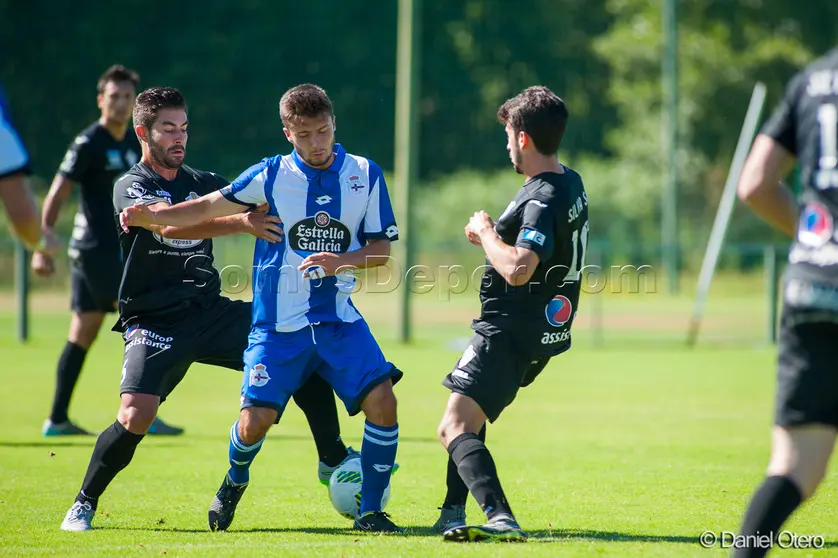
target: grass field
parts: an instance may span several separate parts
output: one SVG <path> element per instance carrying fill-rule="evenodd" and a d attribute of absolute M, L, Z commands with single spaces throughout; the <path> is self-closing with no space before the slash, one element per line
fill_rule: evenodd
<path fill-rule="evenodd" d="M 330 507 L 325 489 L 316 482 L 316 453 L 301 412 L 292 407 L 264 446 L 252 469 L 252 480 L 230 532 L 214 534 L 207 531 L 206 509 L 227 467 L 227 431 L 237 415 L 239 375 L 226 370 L 196 365 L 162 409 L 161 416 L 188 429 L 185 436 L 172 439 L 145 438 L 130 467 L 120 474 L 100 502 L 93 533 L 69 534 L 57 529 L 79 487 L 95 439 L 45 440 L 39 433 L 51 400 L 55 363 L 66 336 L 65 296 L 41 295 L 33 301 L 32 339 L 25 347 L 15 343 L 11 299 L 4 297 L 0 312 L 0 390 L 7 395 L 0 414 L 0 555 L 397 556 L 461 555 L 616 556 L 727 556 L 727 550 L 701 548 L 698 536 L 704 531 L 736 531 L 744 508 L 767 463 L 774 382 L 773 349 L 768 347 L 704 344 L 690 351 L 671 345 L 616 343 L 595 347 L 581 322 L 576 348 L 555 360 L 488 432 L 488 441 L 515 512 L 532 539 L 525 545 L 454 546 L 429 531 L 443 497 L 446 455 L 434 436 L 448 394 L 439 382 L 459 355 L 452 340 L 465 338 L 474 308 L 473 292 L 468 300 L 417 311 L 417 341 L 407 347 L 396 343 L 392 305 L 363 296 L 356 304 L 368 315 L 388 357 L 405 369 L 406 377 L 396 390 L 400 408 L 399 472 L 394 478 L 389 511 L 396 522 L 409 528 L 408 536 L 390 537 L 358 534 Z M 100 430 L 112 422 L 117 408 L 122 342 L 117 334 L 104 331 L 90 355 L 71 409 L 71 417 L 85 427 Z M 834 470 L 815 498 L 798 512 L 787 529 L 804 535 L 825 535 L 827 547 L 820 551 L 791 550 L 777 554 L 797 557 L 838 555 L 838 486 Z M 661 294 L 622 312 L 639 320 L 661 320 L 688 303 L 667 301 Z M 345 441 L 359 448 L 363 419 L 341 415 Z M 635 332 L 638 328 L 613 322 L 612 331 Z M 467 510 L 472 520 L 483 519 L 472 500 Z"/>

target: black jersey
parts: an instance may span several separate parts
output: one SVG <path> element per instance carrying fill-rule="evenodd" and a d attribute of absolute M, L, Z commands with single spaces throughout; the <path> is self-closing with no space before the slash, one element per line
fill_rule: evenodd
<path fill-rule="evenodd" d="M 789 256 L 788 277 L 827 283 L 838 286 L 838 240 L 835 227 L 838 222 L 838 49 L 835 49 L 800 72 L 789 82 L 784 97 L 761 132 L 771 137 L 797 158 L 802 188 L 802 209 L 796 238 Z"/>
<path fill-rule="evenodd" d="M 570 329 L 578 307 L 580 288 L 580 272 L 583 266 L 589 229 L 587 199 L 581 177 L 573 170 L 563 166 L 564 173 L 542 173 L 527 181 L 497 221 L 495 230 L 504 243 L 533 250 L 538 256 L 539 263 L 528 283 L 520 286 L 511 286 L 491 265 L 487 258 L 487 267 L 482 279 L 480 294 L 482 306 L 480 318 L 471 326 L 477 331 L 491 335 L 494 331 L 509 330 L 515 334 L 522 349 L 531 354 L 554 355 L 566 350 L 570 344 Z"/>
<path fill-rule="evenodd" d="M 142 161 L 117 180 L 113 192 L 113 201 L 124 262 L 118 305 L 121 325 L 125 326 L 138 316 L 175 312 L 197 296 L 220 296 L 220 279 L 214 264 L 211 239 L 187 240 L 166 238 L 143 228 L 133 227 L 127 234 L 118 226 L 119 214 L 124 208 L 137 204 L 177 203 L 208 194 L 228 184 L 226 180 L 212 173 L 192 169 L 184 164 L 173 181 L 167 181 Z M 114 210 L 111 214 L 111 227 L 114 227 Z"/>
<path fill-rule="evenodd" d="M 75 218 L 73 233 L 69 245 L 71 257 L 79 257 L 101 261 L 119 260 L 119 243 L 113 227 L 113 193 L 114 181 L 139 161 L 141 149 L 135 133 L 129 129 L 121 141 L 116 140 L 102 125 L 96 122 L 80 133 L 69 147 L 59 168 L 59 173 L 80 185 L 80 202 Z"/>

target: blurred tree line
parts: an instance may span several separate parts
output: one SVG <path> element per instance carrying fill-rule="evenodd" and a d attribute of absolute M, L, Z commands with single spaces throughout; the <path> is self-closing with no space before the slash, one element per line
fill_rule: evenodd
<path fill-rule="evenodd" d="M 63 2 L 0 0 L 0 77 L 12 105 L 14 119 L 31 152 L 36 173 L 48 182 L 72 136 L 97 117 L 95 80 L 108 65 L 119 62 L 139 70 L 143 87 L 166 85 L 181 88 L 190 104 L 189 164 L 233 177 L 261 157 L 288 151 L 277 113 L 277 101 L 286 88 L 309 80 L 325 87 L 335 101 L 339 140 L 351 151 L 369 156 L 387 170 L 393 165 L 396 20 L 396 0 L 302 2 L 193 0 L 161 4 L 140 0 Z M 503 171 L 510 196 L 520 181 L 508 168 L 504 133 L 494 118 L 499 103 L 528 85 L 545 83 L 566 100 L 573 116 L 563 147 L 563 158 L 581 171 L 590 193 L 593 239 L 639 244 L 659 242 L 659 199 L 664 162 L 661 140 L 661 0 L 424 0 L 422 18 L 421 148 L 420 175 L 427 184 L 419 201 L 436 208 L 425 212 L 461 231 L 461 216 L 483 202 L 480 188 L 474 189 L 471 205 L 456 207 L 433 195 L 434 183 L 451 184 L 451 176 L 469 178 L 474 172 Z M 782 93 L 782 85 L 799 67 L 833 46 L 838 35 L 838 4 L 830 0 L 679 0 L 680 196 L 681 242 L 704 244 L 754 83 L 760 79 L 769 86 L 768 112 Z M 744 214 L 735 220 L 734 241 L 765 239 L 765 228 Z"/>

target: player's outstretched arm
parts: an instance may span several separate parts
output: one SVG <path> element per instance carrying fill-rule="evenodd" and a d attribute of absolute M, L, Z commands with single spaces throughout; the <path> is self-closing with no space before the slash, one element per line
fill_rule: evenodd
<path fill-rule="evenodd" d="M 799 207 L 791 191 L 780 182 L 792 171 L 796 158 L 770 136 L 759 134 L 756 139 L 743 169 L 738 186 L 738 196 L 744 202 L 759 216 L 776 229 L 792 237 L 796 235 L 797 223 L 799 216 Z"/>
<path fill-rule="evenodd" d="M 169 206 L 158 204 L 151 206 L 140 204 L 130 206 L 123 209 L 120 214 L 120 224 L 127 233 L 131 225 L 145 228 L 149 225 L 163 225 L 184 227 L 195 226 L 211 219 L 237 214 L 247 210 L 246 206 L 227 200 L 220 192 L 216 191 L 196 199 Z"/>
<path fill-rule="evenodd" d="M 11 228 L 15 234 L 29 250 L 35 250 L 41 238 L 41 235 L 36 205 L 31 191 L 28 186 L 26 176 L 22 174 L 17 174 L 0 179 L 0 201 L 2 201 L 9 219 Z"/>
<path fill-rule="evenodd" d="M 268 208 L 265 204 L 256 210 L 240 214 L 216 218 L 195 226 L 185 227 L 153 225 L 149 225 L 148 229 L 168 238 L 187 240 L 212 238 L 236 234 L 249 234 L 272 243 L 280 241 L 284 233 L 281 227 L 282 221 L 276 216 L 266 214 Z"/>

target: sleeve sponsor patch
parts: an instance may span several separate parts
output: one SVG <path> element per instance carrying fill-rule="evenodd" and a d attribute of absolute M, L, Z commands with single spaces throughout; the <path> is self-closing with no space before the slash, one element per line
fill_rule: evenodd
<path fill-rule="evenodd" d="M 522 237 L 523 240 L 529 241 L 539 245 L 543 246 L 546 239 L 545 235 L 538 231 L 533 229 L 525 231 Z"/>
<path fill-rule="evenodd" d="M 126 190 L 126 194 L 129 198 L 141 201 L 147 201 L 156 200 L 162 198 L 170 202 L 171 204 L 171 196 L 166 190 L 157 190 L 153 192 L 146 189 L 143 185 L 138 182 L 133 182 Z"/>

